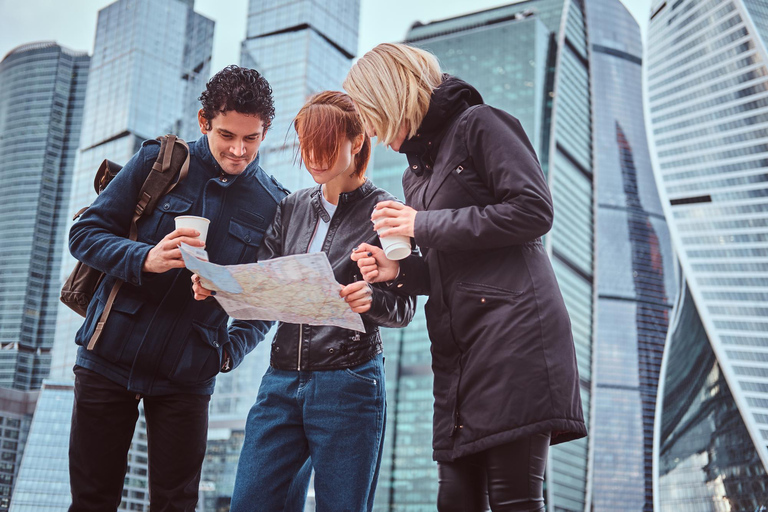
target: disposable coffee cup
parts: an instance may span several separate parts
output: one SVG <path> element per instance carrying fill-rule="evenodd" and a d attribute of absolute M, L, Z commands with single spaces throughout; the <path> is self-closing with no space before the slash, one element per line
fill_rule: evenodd
<path fill-rule="evenodd" d="M 176 229 L 183 228 L 191 228 L 197 230 L 200 234 L 197 238 L 205 243 L 206 241 L 210 220 L 206 218 L 197 216 L 178 216 L 174 218 Z"/>
<path fill-rule="evenodd" d="M 385 256 L 390 260 L 400 260 L 408 257 L 411 253 L 410 237 L 399 235 L 395 235 L 383 237 L 381 236 L 391 228 L 385 227 L 377 230 Z"/>

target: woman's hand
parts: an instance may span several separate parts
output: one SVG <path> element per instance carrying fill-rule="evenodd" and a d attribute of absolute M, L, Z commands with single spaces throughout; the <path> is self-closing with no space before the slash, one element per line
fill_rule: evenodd
<path fill-rule="evenodd" d="M 364 281 L 356 281 L 356 282 L 343 286 L 339 293 L 342 298 L 348 303 L 353 312 L 362 314 L 370 310 L 372 301 L 372 288 Z"/>
<path fill-rule="evenodd" d="M 410 207 L 396 201 L 389 200 L 381 202 L 377 204 L 371 217 L 376 231 L 382 228 L 390 228 L 384 233 L 379 236 L 384 237 L 394 235 L 400 235 L 410 237 L 414 237 L 414 224 L 417 211 Z"/>
<path fill-rule="evenodd" d="M 364 243 L 362 243 L 352 251 L 351 259 L 357 263 L 364 281 L 370 283 L 391 281 L 395 279 L 399 272 L 399 262 L 390 260 L 385 255 L 383 250 L 379 247 Z"/>
<path fill-rule="evenodd" d="M 196 274 L 192 274 L 191 278 L 192 282 L 192 289 L 194 293 L 194 299 L 200 301 L 204 300 L 214 295 L 215 295 L 215 291 L 210 290 L 204 287 L 203 286 L 200 281 L 200 276 Z"/>

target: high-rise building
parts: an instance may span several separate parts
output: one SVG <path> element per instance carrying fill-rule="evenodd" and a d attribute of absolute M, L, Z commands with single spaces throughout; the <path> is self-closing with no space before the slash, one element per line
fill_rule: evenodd
<path fill-rule="evenodd" d="M 201 136 L 197 122 L 198 99 L 211 72 L 210 67 L 214 22 L 193 10 L 194 0 L 118 0 L 99 11 L 84 110 L 79 150 L 69 203 L 66 212 L 69 217 L 94 199 L 93 178 L 101 160 L 108 159 L 124 165 L 145 140 L 172 132 L 184 139 L 193 140 Z M 82 318 L 60 304 L 57 320 L 51 377 L 59 379 L 72 377 L 71 369 L 76 356 L 75 334 L 82 324 Z M 76 263 L 63 243 L 58 249 L 64 252 L 62 267 L 62 283 Z"/>
<path fill-rule="evenodd" d="M 444 71 L 468 81 L 480 91 L 486 103 L 509 112 L 520 120 L 536 150 L 549 183 L 555 203 L 555 224 L 545 241 L 571 317 L 579 369 L 585 418 L 589 418 L 590 402 L 594 300 L 593 249 L 593 143 L 588 45 L 584 4 L 578 0 L 532 0 L 426 24 L 414 23 L 404 42 L 429 50 L 437 56 Z M 403 334 L 391 333 L 395 341 L 387 346 L 388 364 L 394 351 L 401 355 L 394 372 L 388 368 L 389 421 L 387 449 L 376 501 L 381 510 L 434 506 L 437 477 L 435 464 L 431 459 L 431 373 L 429 367 L 429 341 L 420 314 Z M 587 500 L 587 439 L 583 439 L 552 448 L 547 473 L 546 496 L 550 510 L 583 511 Z M 403 156 L 376 148 L 371 177 L 379 185 L 402 198 L 401 177 L 407 163 Z M 400 340 L 400 350 L 392 350 Z"/>
<path fill-rule="evenodd" d="M 642 51 L 638 26 L 618 0 L 532 0 L 426 24 L 414 23 L 404 42 L 432 51 L 438 57 L 444 70 L 475 85 L 486 102 L 518 117 L 535 147 L 553 194 L 556 222 L 545 240 L 571 318 L 581 383 L 584 414 L 595 437 L 593 411 L 604 418 L 614 400 L 622 406 L 603 426 L 615 425 L 616 431 L 605 431 L 599 449 L 608 455 L 591 459 L 587 439 L 553 447 L 547 469 L 546 495 L 548 510 L 562 511 L 642 509 L 646 501 L 652 502 L 651 469 L 653 420 L 656 388 L 670 309 L 676 296 L 675 265 L 649 161 L 642 114 L 641 65 Z M 381 511 L 434 506 L 437 483 L 435 464 L 431 461 L 431 374 L 429 366 L 429 343 L 421 311 L 407 329 L 386 333 L 389 410 L 387 443 L 376 503 Z M 402 155 L 376 148 L 371 176 L 377 184 L 402 197 L 401 176 L 408 163 Z M 635 496 L 631 507 L 614 499 L 618 495 Z M 588 477 L 588 463 L 593 463 L 596 481 Z M 595 346 L 603 346 L 604 353 L 594 361 Z M 610 365 L 627 364 L 621 376 Z M 621 474 L 632 475 L 632 480 L 619 481 Z"/>
<path fill-rule="evenodd" d="M 292 119 L 311 94 L 328 89 L 339 90 L 357 52 L 360 0 L 297 0 L 289 2 L 282 0 L 250 0 L 249 5 L 246 40 L 242 43 L 241 64 L 259 70 L 271 84 L 274 94 L 276 115 L 270 131 L 260 149 L 262 166 L 288 189 L 294 191 L 315 184 L 309 174 L 297 165 L 294 133 L 291 124 Z"/>
<path fill-rule="evenodd" d="M 643 53 L 639 26 L 622 4 L 615 0 L 590 0 L 587 5 L 594 128 L 594 162 L 596 217 L 595 285 L 597 297 L 595 307 L 594 358 L 592 388 L 592 421 L 590 426 L 591 508 L 594 512 L 653 512 L 653 439 L 657 390 L 664 346 L 677 290 L 675 275 L 676 264 L 654 177 L 648 150 L 643 112 L 641 74 Z"/>
<path fill-rule="evenodd" d="M 241 65 L 258 70 L 269 82 L 273 90 L 276 115 L 259 152 L 261 166 L 292 191 L 315 184 L 308 172 L 299 166 L 296 157 L 296 143 L 291 121 L 310 95 L 328 89 L 339 90 L 357 50 L 359 15 L 359 0 L 300 0 L 289 2 L 278 0 L 251 0 L 248 7 L 246 39 L 241 46 Z M 268 333 L 264 342 L 248 355 L 236 370 L 217 377 L 216 393 L 212 396 L 208 449 L 203 467 L 200 512 L 226 509 L 231 499 L 239 452 L 242 445 L 247 413 L 255 401 L 260 383 L 269 363 L 271 339 L 275 329 Z M 312 501 L 311 490 L 308 507 Z"/>
<path fill-rule="evenodd" d="M 37 405 L 34 409 L 34 416 L 29 432 L 27 447 L 24 451 L 24 459 L 14 491 L 10 510 L 14 512 L 66 512 L 72 502 L 69 486 L 68 459 L 69 423 L 72 414 L 74 385 L 72 381 L 54 382 L 46 380 L 38 394 Z"/>
<path fill-rule="evenodd" d="M 28 390 L 39 389 L 50 368 L 58 304 L 61 249 L 69 214 L 69 196 L 82 121 L 83 106 L 90 59 L 87 54 L 74 52 L 51 42 L 39 42 L 21 46 L 11 51 L 0 63 L 0 171 L 4 185 L 0 191 L 0 212 L 7 221 L 0 225 L 0 387 Z"/>
<path fill-rule="evenodd" d="M 82 131 L 69 200 L 65 208 L 67 217 L 94 199 L 93 178 L 100 162 L 105 158 L 123 164 L 137 151 L 143 141 L 168 133 L 174 133 L 185 139 L 196 139 L 200 134 L 197 122 L 198 98 L 209 76 L 214 22 L 194 12 L 194 0 L 118 0 L 99 11 L 95 42 L 83 112 Z M 148 510 L 146 428 L 141 411 L 128 460 L 128 465 L 121 509 Z M 57 319 L 50 375 L 61 380 L 71 380 L 77 347 L 73 341 L 83 319 L 60 304 Z M 31 454 L 22 460 L 18 487 L 28 489 L 69 487 L 66 464 L 41 466 L 40 461 Z M 67 225 L 59 228 L 62 238 L 57 249 L 63 253 L 60 280 L 54 287 L 57 295 L 61 284 L 75 264 L 66 247 Z M 56 428 L 68 433 L 71 413 L 72 389 L 57 389 L 57 393 L 69 393 L 70 415 L 56 414 L 47 419 L 49 423 L 58 421 Z M 28 446 L 46 446 L 52 442 L 46 430 L 32 428 Z M 41 510 L 44 499 L 25 494 L 24 501 L 19 497 L 19 510 Z M 49 510 L 67 510 L 69 503 L 62 503 L 58 496 L 51 497 Z M 68 435 L 55 438 L 64 444 L 59 449 L 66 450 Z M 39 414 L 47 414 L 42 407 Z"/>
<path fill-rule="evenodd" d="M 758 0 L 679 0 L 675 2 L 654 1 L 651 12 L 644 77 L 649 134 L 657 183 L 684 279 L 684 288 L 663 362 L 657 411 L 655 486 L 656 511 L 765 510 L 768 506 L 768 297 L 768 192 L 766 173 L 768 157 L 768 5 Z"/>
<path fill-rule="evenodd" d="M 8 221 L 0 225 L 0 389 L 0 405 L 0 511 L 7 511 L 20 466 L 39 389 L 49 372 L 58 304 L 61 253 L 68 216 L 69 196 L 80 132 L 90 58 L 86 53 L 74 52 L 51 42 L 25 44 L 13 50 L 0 61 L 0 170 L 4 185 L 0 193 L 0 211 Z"/>

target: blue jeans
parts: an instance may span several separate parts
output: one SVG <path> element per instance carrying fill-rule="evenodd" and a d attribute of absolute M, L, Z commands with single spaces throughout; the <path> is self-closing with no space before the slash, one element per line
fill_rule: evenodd
<path fill-rule="evenodd" d="M 383 358 L 380 353 L 370 361 L 349 369 L 322 371 L 286 371 L 269 368 L 262 380 L 257 399 L 248 416 L 245 438 L 239 461 L 231 505 L 231 512 L 301 512 L 309 475 L 305 463 L 310 456 L 315 473 L 314 481 L 317 512 L 354 512 L 371 511 L 381 460 L 386 410 Z"/>

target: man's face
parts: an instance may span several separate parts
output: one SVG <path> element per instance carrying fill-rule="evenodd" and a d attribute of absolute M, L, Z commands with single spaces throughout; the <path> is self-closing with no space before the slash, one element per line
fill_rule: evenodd
<path fill-rule="evenodd" d="M 207 136 L 210 149 L 212 154 L 224 172 L 228 174 L 240 174 L 255 158 L 266 133 L 263 122 L 258 115 L 243 114 L 235 111 L 222 112 L 210 121 L 210 130 L 208 126 L 208 121 L 203 116 L 203 111 L 199 110 L 198 117 L 201 132 Z"/>

